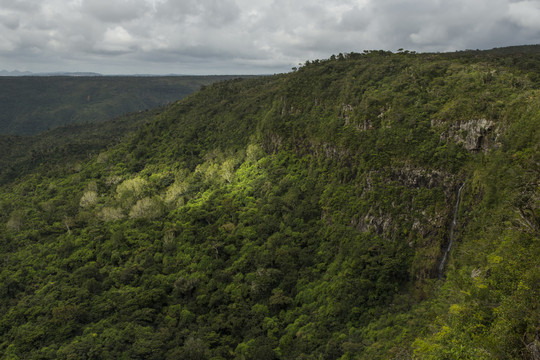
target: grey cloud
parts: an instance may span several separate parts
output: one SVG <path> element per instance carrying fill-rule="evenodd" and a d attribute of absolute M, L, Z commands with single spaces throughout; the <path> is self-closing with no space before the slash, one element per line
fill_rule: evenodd
<path fill-rule="evenodd" d="M 379 49 L 395 50 L 401 48 L 422 51 L 441 51 L 471 48 L 482 48 L 540 42 L 540 1 L 521 0 L 302 0 L 133 0 L 0 0 L 0 59 L 2 66 L 38 72 L 40 60 L 43 68 L 57 65 L 57 70 L 158 73 L 185 72 L 209 73 L 238 71 L 254 73 L 286 71 L 298 63 L 310 59 L 329 57 L 333 53 Z"/>
<path fill-rule="evenodd" d="M 220 27 L 235 22 L 239 18 L 240 10 L 236 4 L 232 1 L 226 1 L 214 0 L 206 7 L 207 19 L 207 23 L 215 27 Z"/>
<path fill-rule="evenodd" d="M 540 31 L 540 1 L 528 1 L 513 1 L 509 6 L 508 16 L 509 20 L 520 27 L 533 31 Z"/>
<path fill-rule="evenodd" d="M 237 19 L 241 10 L 233 0 L 186 0 L 182 1 L 168 0 L 164 2 L 156 4 L 155 8 L 157 17 L 164 19 L 170 19 L 183 22 L 187 21 L 191 24 L 205 24 L 215 26 L 222 26 L 230 23 Z"/>
<path fill-rule="evenodd" d="M 40 1 L 24 0 L 0 0 L 0 9 L 5 10 L 13 10 L 27 12 L 33 12 L 37 11 L 40 7 Z"/>
<path fill-rule="evenodd" d="M 20 23 L 19 19 L 15 17 L 11 16 L 0 16 L 0 23 L 5 27 L 10 30 L 15 30 L 19 27 Z"/>
<path fill-rule="evenodd" d="M 181 1 L 167 0 L 165 1 L 154 4 L 156 14 L 159 18 L 166 19 L 171 19 L 183 21 L 190 15 L 200 15 L 201 11 L 197 0 L 187 0 Z"/>
<path fill-rule="evenodd" d="M 370 2 L 366 5 L 357 7 L 345 16 L 341 24 L 342 29 L 355 32 L 363 36 L 372 47 L 380 43 L 379 48 L 394 49 L 401 47 L 424 51 L 437 50 L 441 51 L 457 49 L 475 44 L 486 44 L 479 47 L 485 47 L 498 40 L 495 36 L 499 31 L 508 10 L 508 3 L 504 0 L 458 0 L 449 2 L 428 0 L 416 0 L 398 1 L 381 0 Z"/>
<path fill-rule="evenodd" d="M 343 17 L 338 25 L 340 30 L 345 31 L 350 31 L 361 32 L 366 31 L 369 25 L 372 21 L 372 9 L 356 6 L 346 13 Z"/>
<path fill-rule="evenodd" d="M 81 7 L 81 12 L 92 16 L 101 21 L 111 23 L 129 21 L 141 17 L 142 15 L 150 10 L 149 5 L 143 0 L 83 0 Z"/>

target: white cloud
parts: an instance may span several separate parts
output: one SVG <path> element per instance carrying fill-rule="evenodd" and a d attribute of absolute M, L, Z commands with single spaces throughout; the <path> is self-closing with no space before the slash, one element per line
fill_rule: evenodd
<path fill-rule="evenodd" d="M 97 44 L 96 48 L 98 51 L 102 51 L 116 53 L 125 53 L 131 50 L 136 47 L 137 42 L 124 27 L 118 25 L 116 26 L 107 28 L 105 32 L 103 37 L 103 41 Z"/>

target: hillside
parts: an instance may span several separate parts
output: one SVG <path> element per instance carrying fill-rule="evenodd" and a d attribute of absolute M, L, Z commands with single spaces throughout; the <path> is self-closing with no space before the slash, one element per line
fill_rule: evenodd
<path fill-rule="evenodd" d="M 80 123 L 74 123 L 52 129 L 33 136 L 5 135 L 0 135 L 0 180 L 0 185 L 7 183 L 17 178 L 30 173 L 50 174 L 57 176 L 69 166 L 78 166 L 83 162 L 107 148 L 116 145 L 136 130 L 146 121 L 160 112 L 163 108 L 154 108 L 154 109 L 130 113 L 109 120 Z"/>
<path fill-rule="evenodd" d="M 73 165 L 38 166 L 9 180 L 0 188 L 0 354 L 7 359 L 536 359 L 540 349 L 539 143 L 540 115 L 539 46 L 440 54 L 368 52 L 309 62 L 292 73 L 259 78 L 231 80 L 214 84 L 145 118 L 140 128 L 119 143 Z"/>
<path fill-rule="evenodd" d="M 157 77 L 145 76 L 25 76 L 21 77 L 0 77 L 0 134 L 21 135 L 33 135 L 52 128 L 73 123 L 81 123 L 107 120 L 124 114 L 165 105 L 182 98 L 213 82 L 233 78 L 233 76 L 161 76 Z"/>

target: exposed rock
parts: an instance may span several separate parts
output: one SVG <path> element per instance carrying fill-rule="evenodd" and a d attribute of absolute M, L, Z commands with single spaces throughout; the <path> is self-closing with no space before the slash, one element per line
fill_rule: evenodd
<path fill-rule="evenodd" d="M 418 211 L 414 210 L 414 200 L 406 204 L 397 199 L 390 204 L 394 208 L 400 207 L 400 218 L 393 217 L 381 209 L 371 209 L 368 213 L 358 214 L 351 218 L 350 225 L 360 232 L 372 232 L 388 238 L 395 238 L 398 234 L 398 223 L 410 222 L 412 231 L 420 238 L 437 238 L 440 231 L 444 231 L 448 217 L 446 211 L 438 211 L 434 209 Z M 411 189 L 425 188 L 429 189 L 440 188 L 444 193 L 446 197 L 451 197 L 455 187 L 455 178 L 450 174 L 440 170 L 422 168 L 409 164 L 396 164 L 390 168 L 389 176 L 385 180 Z M 363 191 L 366 195 L 373 189 L 373 177 L 382 176 L 376 172 L 371 172 L 366 175 Z M 415 246 L 412 242 L 409 246 Z"/>
<path fill-rule="evenodd" d="M 392 231 L 395 230 L 390 215 L 386 214 L 379 214 L 379 216 L 376 216 L 369 214 L 351 219 L 351 225 L 355 227 L 358 232 L 364 232 L 371 231 L 379 235 L 384 235 L 389 236 Z"/>
<path fill-rule="evenodd" d="M 422 187 L 431 188 L 443 185 L 449 185 L 444 183 L 450 178 L 450 175 L 438 170 L 431 170 L 405 165 L 403 166 L 397 166 L 392 168 L 391 180 L 398 182 L 410 188 L 417 188 Z"/>
<path fill-rule="evenodd" d="M 338 145 L 328 142 L 322 142 L 314 140 L 307 140 L 309 141 L 299 142 L 297 146 L 298 151 L 306 151 L 311 154 L 317 157 L 322 156 L 326 158 L 335 160 L 339 161 L 343 161 L 351 156 L 350 150 L 342 146 Z"/>
<path fill-rule="evenodd" d="M 476 278 L 481 275 L 482 271 L 479 269 L 473 269 L 471 272 L 471 278 Z"/>
<path fill-rule="evenodd" d="M 364 119 L 364 120 L 361 124 L 359 123 L 355 125 L 355 129 L 359 131 L 365 131 L 370 130 L 374 128 L 372 120 Z"/>
<path fill-rule="evenodd" d="M 441 139 L 452 140 L 458 144 L 462 144 L 465 149 L 472 152 L 482 151 L 485 153 L 496 145 L 497 142 L 498 132 L 493 121 L 483 118 L 457 123 L 451 124 L 447 130 L 441 134 Z M 432 121 L 432 126 L 442 125 L 440 122 Z"/>

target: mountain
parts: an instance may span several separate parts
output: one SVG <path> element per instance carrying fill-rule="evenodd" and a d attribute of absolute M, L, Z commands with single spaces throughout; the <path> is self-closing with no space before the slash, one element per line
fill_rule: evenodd
<path fill-rule="evenodd" d="M 107 120 L 126 113 L 149 109 L 170 103 L 186 96 L 213 82 L 234 78 L 235 76 L 102 76 L 88 73 L 72 73 L 64 76 L 32 76 L 0 77 L 0 134 L 19 135 L 33 135 L 52 128 L 73 123 L 81 123 Z"/>
<path fill-rule="evenodd" d="M 535 359 L 539 351 L 540 247 L 539 177 L 540 169 L 540 46 L 435 54 L 375 51 L 336 55 L 327 60 L 310 61 L 290 74 L 218 82 L 159 110 L 143 114 L 136 128 L 115 127 L 122 136 L 98 143 L 95 151 L 79 156 L 84 150 L 75 146 L 64 162 L 50 155 L 33 162 L 17 150 L 2 159 L 6 167 L 24 163 L 25 171 L 9 173 L 0 189 L 0 351 L 5 359 L 484 359 Z M 54 147 L 58 137 L 51 136 L 38 140 Z M 62 147 L 78 141 L 74 134 Z"/>

